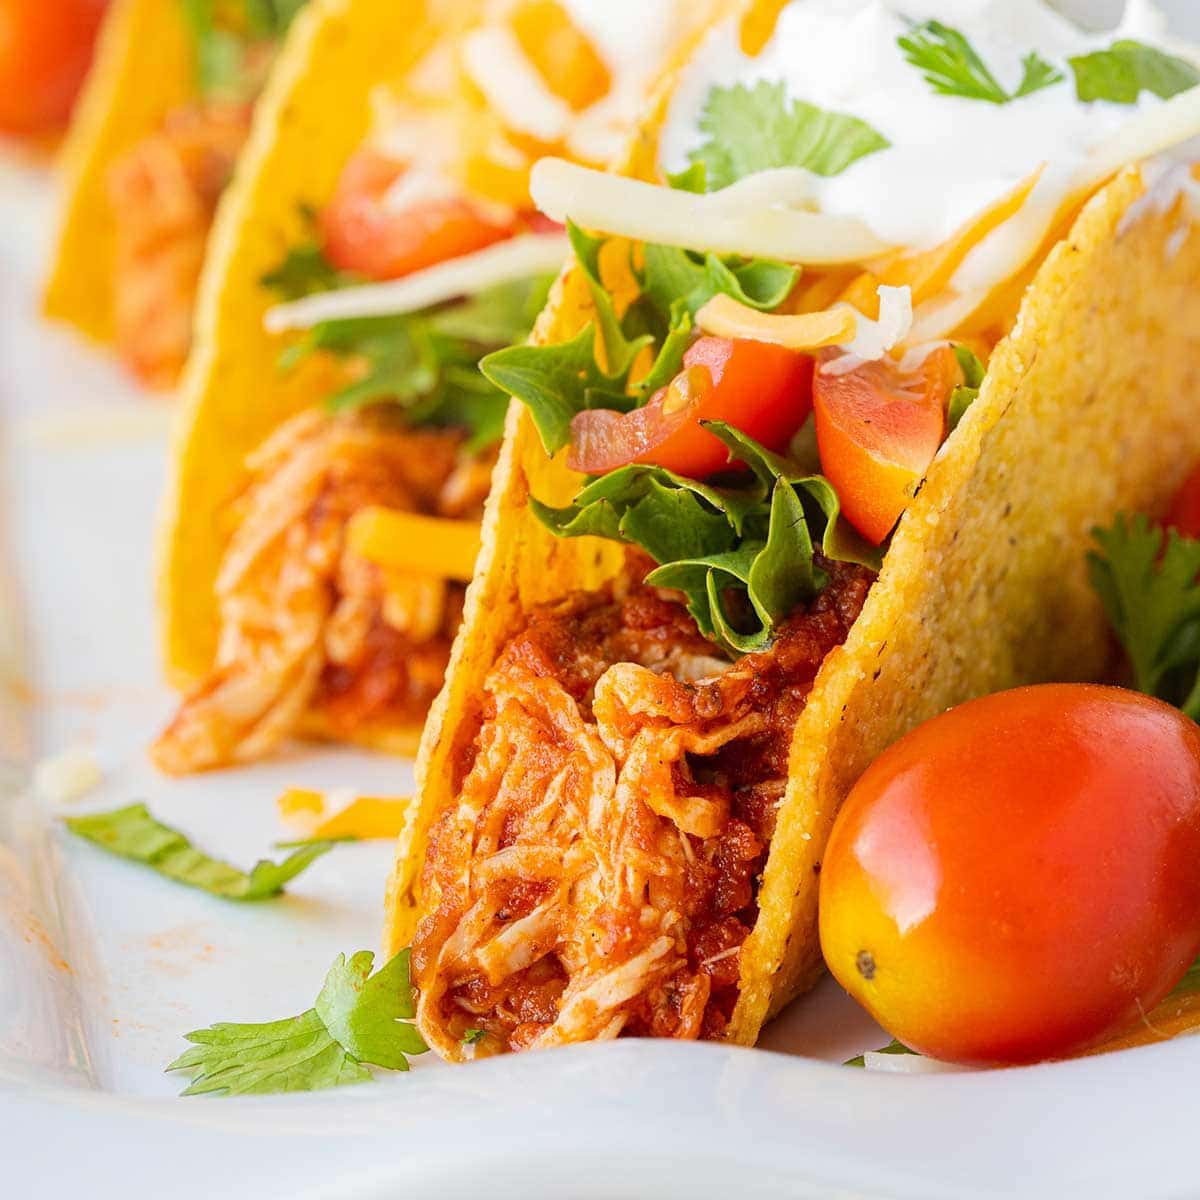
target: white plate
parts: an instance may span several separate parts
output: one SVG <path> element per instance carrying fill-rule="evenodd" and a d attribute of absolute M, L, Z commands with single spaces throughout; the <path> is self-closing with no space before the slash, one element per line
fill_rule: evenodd
<path fill-rule="evenodd" d="M 169 782 L 149 769 L 143 748 L 171 705 L 157 675 L 149 566 L 154 507 L 163 476 L 167 411 L 131 388 L 103 358 L 34 318 L 34 286 L 45 236 L 46 181 L 26 169 L 0 164 L 0 389 L 5 523 L 0 568 L 0 1197 L 136 1196 L 375 1197 L 473 1194 L 483 1185 L 496 1197 L 696 1196 L 734 1189 L 742 1196 L 1182 1196 L 1200 1193 L 1192 1151 L 1191 1070 L 1200 1066 L 1200 1039 L 1030 1070 L 906 1077 L 866 1073 L 830 1065 L 888 1040 L 831 982 L 774 1024 L 759 1050 L 635 1042 L 513 1057 L 453 1070 L 422 1057 L 413 1073 L 325 1094 L 248 1100 L 176 1099 L 184 1081 L 162 1073 L 187 1031 L 221 1020 L 269 1020 L 308 1008 L 335 954 L 375 946 L 390 846 L 340 845 L 295 882 L 281 901 L 234 906 L 167 882 L 64 835 L 58 816 L 142 800 L 206 848 L 247 867 L 283 836 L 274 798 L 290 784 L 404 795 L 413 785 L 410 764 L 351 752 L 308 751 L 256 768 Z M 79 745 L 95 749 L 106 783 L 83 803 L 54 810 L 30 794 L 29 769 L 39 758 Z M 1175 7 L 1197 24 L 1191 0 Z"/>

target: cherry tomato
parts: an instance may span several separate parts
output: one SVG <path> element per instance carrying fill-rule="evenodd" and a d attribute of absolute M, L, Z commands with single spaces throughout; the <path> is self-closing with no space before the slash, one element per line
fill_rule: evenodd
<path fill-rule="evenodd" d="M 407 171 L 407 165 L 367 149 L 356 154 L 347 164 L 332 200 L 320 216 L 326 257 L 339 269 L 352 271 L 375 280 L 393 279 L 484 248 L 516 233 L 515 222 L 497 220 L 464 196 L 439 196 L 413 200 L 409 205 L 391 206 L 387 193 Z"/>
<path fill-rule="evenodd" d="M 1092 685 L 1045 685 L 1006 692 L 962 705 L 920 726 L 877 759 L 853 789 L 836 821 L 820 871 L 820 936 L 825 959 L 836 978 L 902 1043 L 932 1057 L 972 1065 L 1012 1064 L 1065 1056 L 1099 1042 L 1163 1000 L 1200 952 L 1200 727 L 1166 704 L 1135 693 Z"/>
<path fill-rule="evenodd" d="M 65 124 L 91 61 L 96 34 L 106 6 L 106 0 L 0 0 L 0 132 L 25 136 L 51 132 Z"/>
<path fill-rule="evenodd" d="M 1176 529 L 1181 536 L 1194 539 L 1200 538 L 1200 466 L 1192 471 L 1176 494 L 1167 513 L 1161 522 L 1166 529 Z"/>
<path fill-rule="evenodd" d="M 891 360 L 867 363 L 841 376 L 820 370 L 814 382 L 813 399 L 818 447 L 822 468 L 839 495 L 844 515 L 872 544 L 881 544 L 891 532 L 924 477 L 945 436 L 947 399 L 954 386 L 963 380 L 953 349 L 945 345 L 929 355 L 916 375 L 904 376 Z"/>
<path fill-rule="evenodd" d="M 762 342 L 701 337 L 684 353 L 683 369 L 669 385 L 657 391 L 646 405 L 627 414 L 594 409 L 577 415 L 572 422 L 572 445 L 568 461 L 572 469 L 598 475 L 633 462 L 655 464 L 690 478 L 701 479 L 729 465 L 730 455 L 724 444 L 701 426 L 700 421 L 719 420 L 729 423 L 773 450 L 782 450 L 811 412 L 814 361 L 808 356 Z"/>

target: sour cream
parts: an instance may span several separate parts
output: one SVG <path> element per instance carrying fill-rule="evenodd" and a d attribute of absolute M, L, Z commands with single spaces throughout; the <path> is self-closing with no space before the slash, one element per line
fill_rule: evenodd
<path fill-rule="evenodd" d="M 707 140 L 699 122 L 711 88 L 783 82 L 789 97 L 863 119 L 890 142 L 890 147 L 861 159 L 836 177 L 813 180 L 813 204 L 821 213 L 860 218 L 886 242 L 920 249 L 938 245 L 1045 165 L 1041 179 L 1023 210 L 972 252 L 953 283 L 957 293 L 985 290 L 1008 276 L 1020 246 L 1034 242 L 1086 171 L 1087 155 L 1143 110 L 1163 102 L 1148 92 L 1134 105 L 1078 101 L 1068 58 L 1108 48 L 1116 37 L 1133 37 L 1177 54 L 1178 46 L 1166 43 L 1164 18 L 1149 0 L 1133 0 L 1118 31 L 1085 33 L 1039 0 L 794 0 L 782 13 L 771 40 L 757 57 L 740 51 L 738 22 L 728 21 L 713 30 L 683 75 L 659 143 L 663 168 L 674 173 L 688 166 L 688 154 Z M 1007 92 L 1015 91 L 1022 77 L 1022 58 L 1034 51 L 1064 74 L 1063 82 L 1003 105 L 937 93 L 897 44 L 909 29 L 905 19 L 937 19 L 963 33 Z"/>

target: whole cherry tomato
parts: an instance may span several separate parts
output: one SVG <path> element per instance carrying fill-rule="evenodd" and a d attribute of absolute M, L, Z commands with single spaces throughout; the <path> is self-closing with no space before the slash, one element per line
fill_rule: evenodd
<path fill-rule="evenodd" d="M 963 380 L 954 351 L 947 345 L 932 352 L 914 375 L 904 375 L 890 359 L 867 363 L 842 375 L 819 370 L 814 381 L 813 400 L 818 447 L 823 471 L 837 491 L 845 517 L 876 546 L 887 538 L 923 479 L 946 434 L 946 407 L 951 390 Z"/>
<path fill-rule="evenodd" d="M 480 250 L 517 232 L 516 222 L 498 220 L 466 196 L 432 196 L 405 203 L 392 203 L 389 192 L 408 170 L 407 165 L 367 149 L 356 154 L 346 166 L 333 198 L 320 216 L 325 254 L 335 267 L 377 280 L 393 279 Z"/>
<path fill-rule="evenodd" d="M 64 126 L 91 62 L 94 42 L 108 0 L 0 0 L 0 132 L 24 136 L 51 132 Z"/>
<path fill-rule="evenodd" d="M 877 759 L 856 785 L 839 814 L 821 866 L 820 933 L 825 960 L 840 983 L 904 1044 L 932 1057 L 972 1065 L 1013 1064 L 1069 1055 L 1109 1037 L 1165 998 L 1200 952 L 1200 727 L 1163 702 L 1119 689 L 1087 685 L 1045 685 L 1006 692 L 962 705 L 920 726 Z"/>
<path fill-rule="evenodd" d="M 1200 537 L 1200 467 L 1196 467 L 1189 475 L 1175 496 L 1162 522 L 1163 526 L 1169 529 L 1175 529 L 1181 536 L 1194 539 Z"/>
<path fill-rule="evenodd" d="M 588 474 L 602 474 L 633 462 L 659 465 L 689 478 L 702 479 L 730 464 L 727 446 L 700 425 L 701 421 L 720 420 L 732 425 L 773 450 L 782 450 L 807 418 L 812 406 L 813 359 L 795 351 L 756 341 L 701 337 L 684 354 L 682 371 L 642 407 L 626 414 L 596 409 L 577 414 L 571 423 L 572 445 L 568 461 L 572 468 Z"/>

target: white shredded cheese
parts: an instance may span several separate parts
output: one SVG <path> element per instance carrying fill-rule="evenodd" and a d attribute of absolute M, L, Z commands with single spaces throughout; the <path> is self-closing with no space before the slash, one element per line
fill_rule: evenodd
<path fill-rule="evenodd" d="M 571 220 L 584 227 L 656 244 L 751 257 L 771 257 L 798 264 L 830 265 L 867 262 L 892 248 L 858 219 L 816 213 L 794 206 L 796 186 L 794 173 L 785 174 L 776 194 L 769 198 L 763 185 L 755 176 L 718 192 L 697 194 L 606 173 L 548 157 L 535 164 L 531 177 L 531 195 L 540 210 L 557 221 Z"/>
<path fill-rule="evenodd" d="M 398 315 L 417 311 L 500 284 L 558 271 L 571 254 L 571 246 L 565 234 L 530 234 L 508 239 L 473 253 L 455 258 L 395 280 L 316 294 L 297 301 L 272 307 L 264 316 L 264 326 L 269 333 L 308 329 L 322 322 L 355 317 Z"/>
<path fill-rule="evenodd" d="M 843 346 L 846 355 L 826 363 L 822 369 L 823 373 L 834 375 L 845 374 L 864 362 L 877 361 L 907 338 L 913 324 L 912 288 L 881 285 L 877 290 L 880 303 L 880 316 L 876 322 L 858 313 L 855 337 Z"/>
<path fill-rule="evenodd" d="M 103 773 L 92 750 L 80 747 L 72 747 L 56 755 L 42 760 L 35 766 L 33 774 L 33 787 L 39 797 L 52 803 L 68 803 L 81 799 L 103 782 Z"/>
<path fill-rule="evenodd" d="M 543 142 L 556 143 L 563 139 L 572 125 L 573 115 L 569 106 L 549 89 L 525 54 L 514 33 L 506 25 L 496 24 L 481 27 L 464 38 L 462 45 L 463 62 L 467 73 L 486 98 L 490 106 L 508 127 L 528 134 Z"/>

